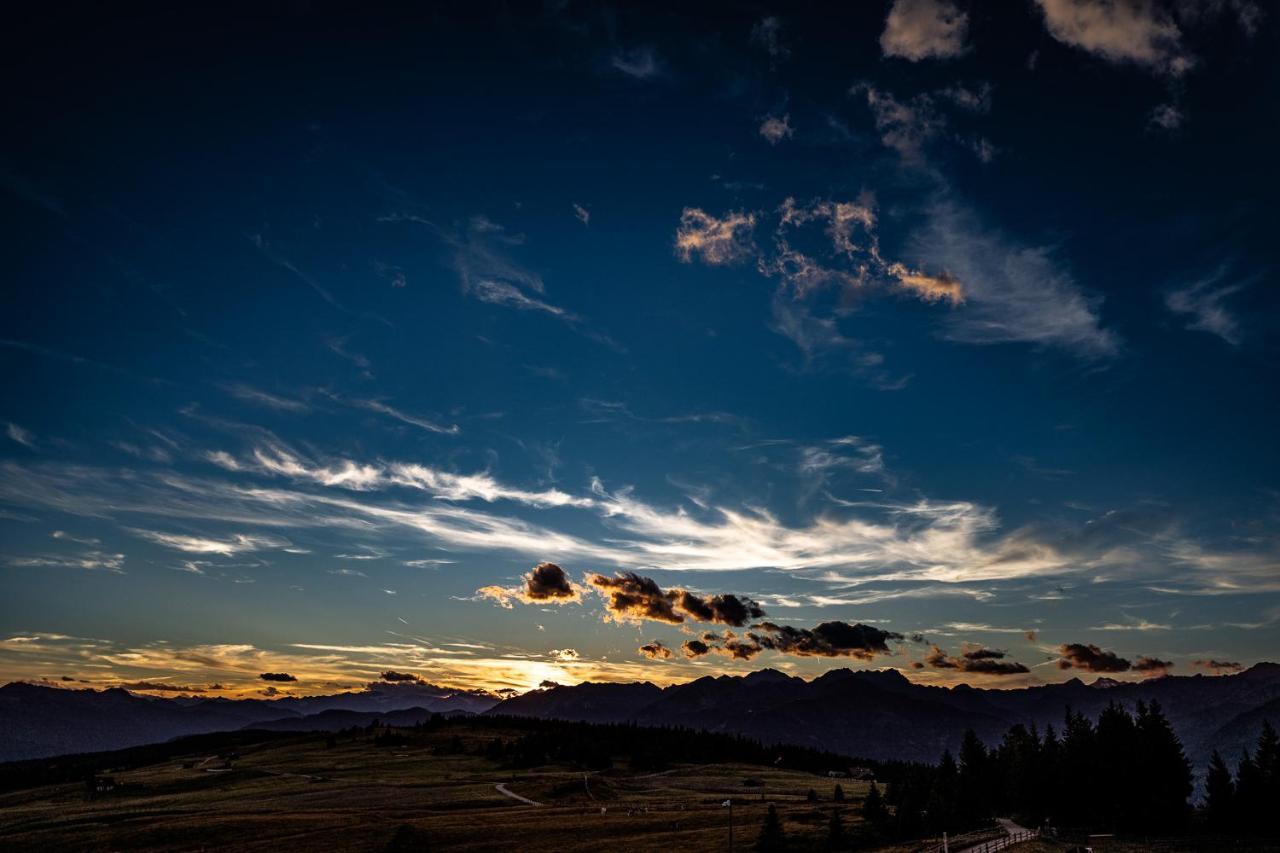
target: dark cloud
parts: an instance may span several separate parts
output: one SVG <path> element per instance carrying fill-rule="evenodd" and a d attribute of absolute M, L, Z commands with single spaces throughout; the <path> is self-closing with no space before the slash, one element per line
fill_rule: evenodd
<path fill-rule="evenodd" d="M 722 653 L 734 659 L 750 660 L 763 651 L 763 646 L 754 640 L 733 638 L 725 640 L 721 647 Z"/>
<path fill-rule="evenodd" d="M 559 683 L 551 680 L 543 680 L 538 684 L 538 689 L 552 689 L 563 686 Z"/>
<path fill-rule="evenodd" d="M 579 595 L 578 587 L 572 583 L 566 573 L 559 565 L 549 562 L 542 562 L 525 575 L 525 593 L 528 599 L 534 601 L 565 600 L 576 600 Z"/>
<path fill-rule="evenodd" d="M 536 603 L 548 603 L 561 604 L 579 601 L 581 597 L 581 588 L 570 580 L 569 576 L 559 565 L 549 562 L 541 562 L 529 572 L 523 575 L 521 585 L 517 587 L 486 586 L 476 591 L 478 595 L 492 599 L 502 606 L 509 609 L 513 599 L 527 604 Z"/>
<path fill-rule="evenodd" d="M 851 625 L 844 622 L 835 621 L 822 623 L 812 629 L 803 629 L 766 622 L 753 626 L 757 630 L 747 634 L 748 638 L 763 648 L 797 656 L 848 657 L 871 660 L 875 655 L 891 653 L 886 642 L 904 640 L 903 635 L 859 623 Z"/>
<path fill-rule="evenodd" d="M 265 681 L 278 682 L 296 682 L 298 679 L 291 674 L 280 672 L 268 672 L 260 674 L 259 678 Z"/>
<path fill-rule="evenodd" d="M 712 653 L 738 660 L 750 660 L 763 651 L 763 647 L 753 636 L 741 637 L 731 631 L 725 631 L 723 635 L 712 632 L 706 632 L 698 639 L 686 640 L 681 646 L 686 657 L 691 658 L 701 657 Z"/>
<path fill-rule="evenodd" d="M 1193 661 L 1193 667 L 1204 669 L 1215 672 L 1240 672 L 1243 668 L 1240 662 L 1220 661 L 1212 659 L 1202 659 Z"/>
<path fill-rule="evenodd" d="M 417 683 L 421 682 L 420 677 L 412 673 L 400 672 L 388 670 L 381 673 L 380 677 L 383 681 L 390 682 L 412 682 Z"/>
<path fill-rule="evenodd" d="M 588 582 L 605 596 L 609 613 L 616 619 L 650 620 L 680 625 L 687 618 L 700 622 L 716 623 L 740 627 L 746 624 L 749 620 L 762 617 L 764 612 L 760 605 L 750 599 L 728 594 L 704 596 L 679 588 L 664 590 L 652 579 L 630 572 L 624 572 L 612 577 L 596 574 L 588 576 Z"/>
<path fill-rule="evenodd" d="M 912 665 L 921 669 L 925 664 L 940 669 L 952 669 L 963 672 L 996 675 L 1011 675 L 1028 673 L 1029 669 L 1021 663 L 1003 660 L 1008 654 L 1004 651 L 966 643 L 957 657 L 948 656 L 938 645 L 932 645 L 930 651 L 925 655 L 924 664 Z"/>
<path fill-rule="evenodd" d="M 120 684 L 117 686 L 127 690 L 136 691 L 170 692 L 179 693 L 205 693 L 206 687 L 190 686 L 160 682 L 144 681 L 146 680 Z M 64 680 L 75 680 L 64 677 Z"/>
<path fill-rule="evenodd" d="M 1131 669 L 1130 661 L 1117 655 L 1113 652 L 1104 650 L 1093 644 L 1061 644 L 1059 651 L 1061 658 L 1057 663 L 1058 668 L 1064 670 L 1075 668 L 1090 672 L 1105 673 L 1125 672 Z"/>
<path fill-rule="evenodd" d="M 683 642 L 682 649 L 686 657 L 691 658 L 695 658 L 704 656 L 710 653 L 711 649 L 710 645 L 702 640 L 698 639 L 691 639 Z"/>
<path fill-rule="evenodd" d="M 1038 632 L 1035 630 L 1028 630 L 1023 634 L 1027 640 L 1032 643 L 1037 642 L 1038 636 Z"/>
<path fill-rule="evenodd" d="M 739 627 L 743 626 L 751 619 L 757 619 L 764 616 L 764 611 L 756 602 L 730 594 L 719 595 L 703 598 L 691 592 L 679 590 L 678 607 L 696 621 L 723 624 Z"/>
<path fill-rule="evenodd" d="M 1171 661 L 1162 660 L 1158 658 L 1147 656 L 1140 656 L 1133 664 L 1134 671 L 1145 673 L 1151 676 L 1158 676 L 1166 674 L 1174 665 Z"/>
<path fill-rule="evenodd" d="M 645 619 L 679 625 L 685 618 L 674 610 L 676 591 L 664 592 L 654 580 L 628 571 L 612 577 L 596 574 L 588 576 L 588 582 L 605 596 L 607 609 L 615 619 Z"/>
<path fill-rule="evenodd" d="M 643 655 L 651 659 L 669 659 L 672 655 L 671 650 L 664 645 L 661 641 L 655 640 L 639 647 L 638 651 Z"/>

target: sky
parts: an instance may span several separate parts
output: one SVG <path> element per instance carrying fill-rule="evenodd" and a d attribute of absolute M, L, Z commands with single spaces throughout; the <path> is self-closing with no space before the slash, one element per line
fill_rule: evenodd
<path fill-rule="evenodd" d="M 1280 652 L 1280 364 L 1274 200 L 1280 187 L 1276 11 L 1249 0 L 1147 2 L 873 0 L 835 5 L 432 4 L 422 8 L 343 9 L 335 4 L 10 10 L 4 31 L 6 137 L 0 144 L 0 433 L 0 678 L 170 694 L 265 696 L 353 690 L 391 670 L 456 688 L 524 690 L 590 680 L 673 682 L 769 667 L 809 678 L 833 667 L 895 668 L 919 683 L 1016 687 L 1068 679 L 1232 672 Z"/>

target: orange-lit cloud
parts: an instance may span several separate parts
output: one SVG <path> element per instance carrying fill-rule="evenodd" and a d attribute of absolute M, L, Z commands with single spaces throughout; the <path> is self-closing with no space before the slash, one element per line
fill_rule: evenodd
<path fill-rule="evenodd" d="M 511 608 L 513 599 L 527 604 L 540 603 L 562 604 L 581 601 L 581 587 L 573 582 L 559 565 L 547 561 L 539 564 L 523 576 L 521 586 L 512 588 L 497 586 L 485 586 L 476 591 L 478 595 L 492 599 L 503 607 Z"/>

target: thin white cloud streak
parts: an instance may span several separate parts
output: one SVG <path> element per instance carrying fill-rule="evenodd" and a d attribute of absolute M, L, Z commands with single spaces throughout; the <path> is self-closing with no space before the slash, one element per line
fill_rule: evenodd
<path fill-rule="evenodd" d="M 226 538 L 218 538 L 168 533 L 139 529 L 134 529 L 130 531 L 140 537 L 159 545 L 186 553 L 215 554 L 226 556 L 255 551 L 288 547 L 291 543 L 284 537 L 256 534 L 234 534 Z"/>
<path fill-rule="evenodd" d="M 308 412 L 310 408 L 305 402 L 269 393 L 243 383 L 232 383 L 223 386 L 224 390 L 235 398 L 279 411 L 284 411 L 297 413 Z"/>
<path fill-rule="evenodd" d="M 77 569 L 89 571 L 104 571 L 117 574 L 123 574 L 126 555 L 122 553 L 110 553 L 98 550 L 92 550 L 73 555 L 48 555 L 11 557 L 3 560 L 7 565 L 19 568 L 42 568 Z"/>
<path fill-rule="evenodd" d="M 427 419 L 406 413 L 378 400 L 352 400 L 352 405 L 383 414 L 394 419 L 432 433 L 450 435 L 456 435 L 461 432 L 460 427 L 455 424 L 446 426 Z"/>
<path fill-rule="evenodd" d="M 80 515 L 113 517 L 131 513 L 278 529 L 351 530 L 367 536 L 395 530 L 412 531 L 441 547 L 484 553 L 514 553 L 528 558 L 590 561 L 605 567 L 691 571 L 766 569 L 793 572 L 828 570 L 834 574 L 813 578 L 837 586 L 873 582 L 973 584 L 1105 570 L 1111 579 L 1155 577 L 1189 595 L 1280 589 L 1280 563 L 1274 554 L 1212 552 L 1188 540 L 1136 542 L 1126 548 L 1081 546 L 1054 542 L 1028 528 L 1002 533 L 994 510 L 968 501 L 867 502 L 847 505 L 798 525 L 787 525 L 765 510 L 711 506 L 695 515 L 682 506 L 670 510 L 642 502 L 628 488 L 611 492 L 595 480 L 589 495 L 527 490 L 504 484 L 488 475 L 458 475 L 397 463 L 369 466 L 348 462 L 351 468 L 384 471 L 383 488 L 406 485 L 440 498 L 425 504 L 405 504 L 389 495 L 332 484 L 324 491 L 233 484 L 224 480 L 57 465 L 29 466 L 8 463 L 0 471 L 0 499 L 19 505 L 52 508 Z M 537 509 L 577 510 L 596 517 L 603 531 L 577 534 L 469 505 L 477 501 Z M 223 536 L 175 537 L 152 540 L 185 550 L 246 547 L 251 543 Z M 290 478 L 315 485 L 320 479 L 294 470 Z"/>

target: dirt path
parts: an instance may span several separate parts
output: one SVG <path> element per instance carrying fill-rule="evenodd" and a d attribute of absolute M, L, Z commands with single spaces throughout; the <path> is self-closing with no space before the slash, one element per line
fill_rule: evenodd
<path fill-rule="evenodd" d="M 535 806 L 542 806 L 543 804 L 524 797 L 509 790 L 504 783 L 499 783 L 494 786 L 498 792 L 508 797 L 528 805 Z"/>

